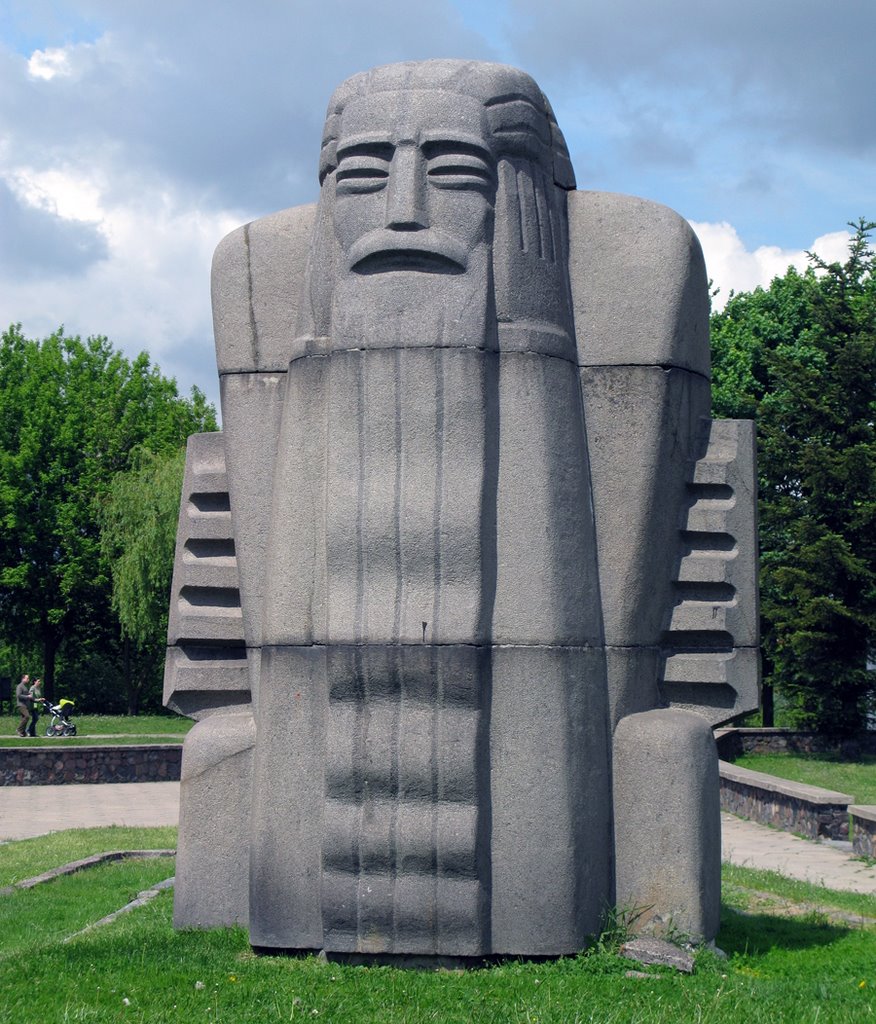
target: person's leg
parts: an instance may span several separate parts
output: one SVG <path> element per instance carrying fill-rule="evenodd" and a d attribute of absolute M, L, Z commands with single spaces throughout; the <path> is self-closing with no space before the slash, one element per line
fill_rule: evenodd
<path fill-rule="evenodd" d="M 35 708 L 31 713 L 30 723 L 28 729 L 28 735 L 35 738 L 37 734 L 37 724 L 40 716 Z"/>
<path fill-rule="evenodd" d="M 27 709 L 24 705 L 20 704 L 18 706 L 18 710 L 20 714 L 20 721 L 17 728 L 17 734 L 21 737 L 26 736 L 28 723 L 30 716 Z"/>

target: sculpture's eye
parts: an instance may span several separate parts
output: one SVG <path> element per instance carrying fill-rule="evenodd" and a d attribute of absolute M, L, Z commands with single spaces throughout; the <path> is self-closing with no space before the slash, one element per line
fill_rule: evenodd
<path fill-rule="evenodd" d="M 341 155 L 336 174 L 336 192 L 341 195 L 376 191 L 385 187 L 389 178 L 390 157 L 379 152 L 355 150 Z"/>
<path fill-rule="evenodd" d="M 495 178 L 492 163 L 487 157 L 473 148 L 446 147 L 439 144 L 429 144 L 423 148 L 427 159 L 427 174 L 429 183 L 439 188 L 489 190 L 494 186 Z"/>

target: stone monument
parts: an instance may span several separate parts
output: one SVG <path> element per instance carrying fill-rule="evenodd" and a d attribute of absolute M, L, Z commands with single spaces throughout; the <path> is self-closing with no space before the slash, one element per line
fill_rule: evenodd
<path fill-rule="evenodd" d="M 687 223 L 666 208 L 627 196 L 577 191 L 568 152 L 550 106 L 530 76 L 500 64 L 436 60 L 379 67 L 343 82 L 329 104 L 320 156 L 320 202 L 264 217 L 233 232 L 218 246 L 213 266 L 213 305 L 224 431 L 190 439 L 174 577 L 165 691 L 167 705 L 198 720 L 184 746 L 175 921 L 180 927 L 244 923 L 256 948 L 412 956 L 556 955 L 582 949 L 612 906 L 636 915 L 639 928 L 713 938 L 718 926 L 720 847 L 717 758 L 710 726 L 758 705 L 753 436 L 751 423 L 710 420 L 708 291 L 701 250 Z"/>

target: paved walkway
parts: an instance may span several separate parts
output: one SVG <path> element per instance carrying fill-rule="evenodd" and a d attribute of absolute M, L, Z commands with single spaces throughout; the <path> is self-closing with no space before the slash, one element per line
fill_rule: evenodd
<path fill-rule="evenodd" d="M 722 817 L 722 857 L 736 865 L 774 870 L 788 877 L 811 882 L 832 888 L 876 895 L 876 867 L 867 867 L 865 863 L 854 859 L 850 853 L 829 843 L 813 842 L 724 813 Z"/>
<path fill-rule="evenodd" d="M 179 813 L 179 782 L 156 782 L 150 783 L 49 785 L 41 786 L 0 786 L 0 840 L 28 838 L 54 831 L 78 827 L 97 827 L 111 825 L 142 826 L 177 825 Z"/>
<path fill-rule="evenodd" d="M 0 788 L 0 840 L 21 839 L 67 828 L 104 826 L 114 824 L 132 826 L 176 825 L 178 821 L 179 803 L 179 782 L 5 787 Z M 816 843 L 722 813 L 722 846 L 724 859 L 742 866 L 771 869 L 788 876 L 834 888 L 876 894 L 876 869 L 852 858 L 847 851 L 828 844 Z"/>

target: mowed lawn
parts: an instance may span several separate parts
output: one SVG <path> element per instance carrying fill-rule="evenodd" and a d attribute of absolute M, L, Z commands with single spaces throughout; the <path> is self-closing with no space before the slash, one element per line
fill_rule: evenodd
<path fill-rule="evenodd" d="M 6 717 L 5 735 L 0 736 L 0 746 L 38 745 L 53 744 L 76 745 L 181 743 L 194 724 L 192 720 L 176 715 L 107 716 L 101 715 L 78 715 L 74 713 L 70 716 L 77 728 L 77 736 L 46 738 L 45 729 L 51 722 L 51 716 L 40 716 L 37 727 L 38 737 L 23 740 L 14 734 L 19 720 L 17 715 Z"/>
<path fill-rule="evenodd" d="M 853 762 L 843 761 L 833 754 L 747 754 L 737 758 L 734 763 L 742 767 L 853 796 L 856 803 L 876 805 L 876 755 L 863 755 Z"/>
<path fill-rule="evenodd" d="M 801 883 L 789 883 L 770 873 L 728 867 L 719 946 L 728 953 L 726 960 L 707 950 L 698 955 L 695 974 L 688 976 L 647 968 L 648 978 L 627 976 L 639 966 L 617 956 L 615 936 L 607 936 L 585 955 L 544 962 L 513 961 L 464 972 L 350 966 L 319 959 L 255 956 L 242 929 L 175 932 L 171 926 L 172 894 L 168 892 L 110 924 L 64 940 L 173 872 L 172 860 L 112 864 L 0 898 L 0 1024 L 59 1022 L 224 1022 L 228 1024 L 316 1021 L 386 1024 L 488 1024 L 680 1024 L 857 1022 L 876 1019 L 876 931 L 865 920 L 876 919 L 876 897 L 839 894 Z M 18 878 L 23 861 L 43 868 L 64 859 L 64 834 L 0 846 L 0 865 L 14 853 Z M 105 831 L 106 849 L 130 842 L 139 847 L 166 847 L 170 830 Z M 97 852 L 103 830 L 69 832 L 69 853 Z"/>

